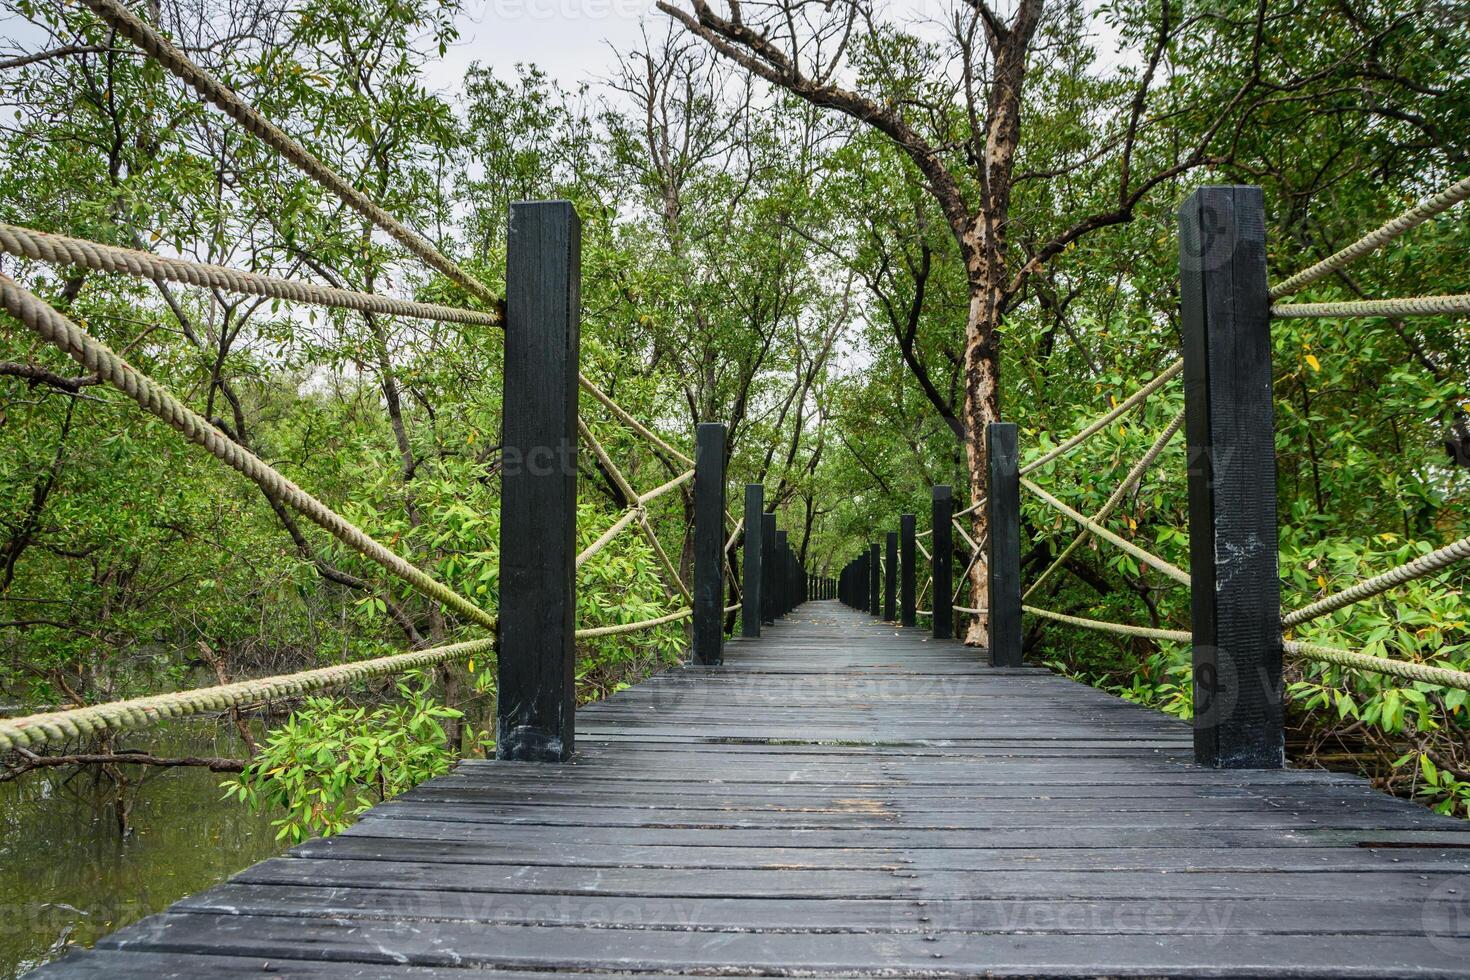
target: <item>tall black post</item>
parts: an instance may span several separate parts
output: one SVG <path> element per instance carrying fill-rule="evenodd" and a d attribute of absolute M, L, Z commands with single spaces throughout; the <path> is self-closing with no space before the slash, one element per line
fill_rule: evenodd
<path fill-rule="evenodd" d="M 760 637 L 762 580 L 763 498 L 763 484 L 746 484 L 744 496 L 744 582 L 742 590 L 742 637 L 755 638 Z"/>
<path fill-rule="evenodd" d="M 1258 186 L 1216 186 L 1197 189 L 1180 208 L 1181 335 L 1183 340 L 1189 499 L 1196 761 L 1217 768 L 1281 768 L 1284 764 L 1282 663 L 1271 357 L 1263 192 Z"/>
<path fill-rule="evenodd" d="M 949 485 L 937 485 L 932 488 L 931 530 L 933 607 L 932 612 L 932 635 L 937 639 L 953 639 L 952 580 L 952 491 Z"/>
<path fill-rule="evenodd" d="M 760 562 L 766 571 L 760 582 L 760 594 L 761 622 L 766 623 L 776 623 L 776 580 L 782 575 L 776 564 L 776 514 L 771 511 L 760 515 Z"/>
<path fill-rule="evenodd" d="M 869 582 L 868 567 L 869 559 L 867 550 L 865 548 L 858 557 L 855 575 L 857 580 L 855 593 L 856 599 L 855 608 L 862 612 L 866 612 L 869 608 L 868 593 Z"/>
<path fill-rule="evenodd" d="M 775 615 L 783 618 L 789 610 L 789 583 L 790 569 L 786 530 L 777 528 L 775 538 L 777 579 Z"/>
<path fill-rule="evenodd" d="M 693 605 L 692 643 L 694 663 L 705 665 L 719 665 L 722 661 L 724 633 L 723 612 L 725 558 L 724 554 L 726 506 L 725 479 L 725 426 L 721 423 L 702 423 L 697 426 L 694 476 Z"/>
<path fill-rule="evenodd" d="M 897 617 L 898 548 L 898 532 L 886 532 L 885 546 L 883 619 L 888 622 L 894 622 Z"/>
<path fill-rule="evenodd" d="M 518 761 L 565 761 L 574 751 L 575 667 L 575 542 L 580 298 L 580 221 L 569 201 L 512 203 L 508 230 L 503 387 L 503 468 L 502 472 L 497 734 L 497 758 Z"/>
<path fill-rule="evenodd" d="M 903 627 L 914 627 L 916 620 L 916 570 L 915 566 L 916 544 L 916 515 L 903 513 L 900 517 L 900 571 L 901 575 L 900 598 L 900 622 Z"/>
<path fill-rule="evenodd" d="M 869 605 L 867 611 L 876 617 L 881 616 L 882 608 L 881 581 L 881 556 L 880 547 L 876 542 L 869 545 L 869 577 Z"/>
<path fill-rule="evenodd" d="M 1022 667 L 1022 620 L 1020 578 L 1020 494 L 1018 460 L 1018 433 L 1015 423 L 996 422 L 987 425 L 988 459 L 988 486 L 987 505 L 989 534 L 987 545 L 989 572 L 987 607 L 989 659 L 993 666 Z"/>

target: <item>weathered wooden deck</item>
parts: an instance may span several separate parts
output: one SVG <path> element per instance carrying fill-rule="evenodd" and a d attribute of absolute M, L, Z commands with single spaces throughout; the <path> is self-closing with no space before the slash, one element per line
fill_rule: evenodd
<path fill-rule="evenodd" d="M 547 972 L 823 976 L 1041 975 L 1470 976 L 1470 827 L 1376 792 L 1358 779 L 1318 772 L 1210 772 L 1191 766 L 1189 727 L 1040 669 L 988 669 L 966 648 L 877 624 L 835 602 L 808 603 L 758 641 L 731 642 L 725 667 L 667 673 L 579 714 L 580 760 L 570 765 L 470 763 L 374 811 L 342 837 L 308 843 L 39 972 L 44 978 L 305 977 L 544 977 Z"/>

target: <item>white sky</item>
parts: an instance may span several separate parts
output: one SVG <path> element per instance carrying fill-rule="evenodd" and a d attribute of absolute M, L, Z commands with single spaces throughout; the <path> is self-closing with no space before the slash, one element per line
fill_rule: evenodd
<path fill-rule="evenodd" d="M 641 45 L 641 24 L 648 22 L 650 36 L 660 36 L 670 21 L 650 0 L 467 0 L 459 19 L 461 38 L 441 61 L 428 66 L 433 86 L 444 92 L 456 91 L 469 65 L 477 61 L 496 67 L 501 78 L 511 78 L 510 68 L 518 63 L 534 63 L 569 88 L 582 81 L 595 82 L 612 74 L 612 48 L 628 51 Z M 954 0 L 889 0 L 883 5 L 890 19 L 903 23 L 920 36 L 935 36 L 954 8 Z M 1110 33 L 1094 14 L 1090 29 L 1101 34 Z M 1105 64 L 1113 54 L 1106 46 L 1099 52 Z"/>

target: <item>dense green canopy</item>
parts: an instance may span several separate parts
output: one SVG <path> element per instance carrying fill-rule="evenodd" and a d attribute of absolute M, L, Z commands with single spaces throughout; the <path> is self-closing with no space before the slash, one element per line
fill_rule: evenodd
<path fill-rule="evenodd" d="M 687 450 L 698 421 L 729 424 L 732 486 L 762 481 L 808 567 L 829 575 L 908 512 L 924 515 L 933 483 L 973 488 L 974 338 L 998 373 L 998 414 L 1020 424 L 1023 457 L 1036 457 L 1178 357 L 1176 206 L 1203 182 L 1257 183 L 1266 189 L 1273 280 L 1313 262 L 1470 169 L 1470 35 L 1450 7 L 1311 0 L 1210 5 L 1038 3 L 1016 95 L 1004 209 L 984 166 L 996 36 L 982 3 L 928 25 L 849 3 L 789 26 L 800 64 L 831 65 L 829 83 L 885 109 L 933 150 L 928 164 L 872 117 L 803 89 L 796 70 L 773 79 L 728 44 L 658 16 L 596 83 L 570 90 L 532 66 L 477 65 L 452 93 L 431 88 L 424 69 L 455 39 L 456 4 L 328 0 L 200 4 L 143 11 L 217 76 L 498 291 L 503 279 L 506 207 L 517 199 L 568 197 L 583 216 L 583 370 L 628 409 Z M 88 703 L 183 684 L 374 655 L 472 633 L 283 509 L 7 319 L 0 340 L 0 681 L 18 706 Z M 501 338 L 496 330 L 317 309 L 5 259 L 0 266 L 171 388 L 230 435 L 467 597 L 496 605 Z M 18 0 L 7 5 L 30 39 L 0 57 L 0 221 L 234 267 L 441 303 L 470 302 L 77 7 Z M 1274 325 L 1282 565 L 1289 608 L 1470 532 L 1470 331 L 1462 318 L 1279 320 Z M 1465 694 L 1363 673 L 1291 664 L 1297 753 L 1339 752 L 1463 815 L 1470 793 Z M 1299 638 L 1470 670 L 1470 604 L 1463 568 L 1301 628 Z M 1030 618 L 1029 655 L 1171 713 L 1190 712 L 1190 658 L 1180 645 L 1092 633 Z M 1037 591 L 1036 604 L 1085 617 L 1185 629 L 1188 596 L 1120 551 L 1089 543 Z M 1466 292 L 1464 210 L 1452 211 L 1304 295 L 1320 299 Z M 1083 513 L 1093 513 L 1183 403 L 1176 385 L 1037 478 Z M 578 620 L 592 627 L 676 610 L 650 546 L 628 534 L 582 569 Z M 1109 527 L 1187 566 L 1182 438 L 1110 519 Z M 578 682 L 594 699 L 679 656 L 683 624 L 585 643 Z M 641 491 L 678 472 L 614 419 L 588 411 L 593 428 Z M 985 269 L 1014 278 L 984 294 L 939 171 L 970 210 L 1005 231 Z M 627 505 L 613 480 L 583 457 L 579 540 L 590 543 Z M 1055 513 L 1026 505 L 1023 572 L 1029 585 L 1076 531 Z M 687 501 L 671 493 L 654 507 L 661 540 L 688 577 Z M 493 683 L 493 663 L 444 679 L 436 696 L 464 706 Z M 977 318 L 976 295 L 998 300 Z"/>

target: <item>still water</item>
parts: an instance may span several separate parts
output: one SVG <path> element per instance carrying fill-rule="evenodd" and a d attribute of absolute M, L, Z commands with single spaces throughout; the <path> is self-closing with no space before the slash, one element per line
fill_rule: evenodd
<path fill-rule="evenodd" d="M 254 814 L 237 802 L 222 802 L 219 784 L 230 776 L 201 769 L 152 770 L 130 765 L 131 835 L 121 840 L 108 782 L 97 783 L 90 767 L 79 772 L 56 770 L 30 773 L 0 787 L 0 979 L 11 980 L 77 946 L 89 946 L 105 934 L 163 908 L 187 894 L 204 889 L 255 862 L 285 849 L 275 841 L 270 814 Z M 218 731 L 212 722 L 139 732 L 123 744 L 162 755 L 243 756 L 232 732 Z"/>

